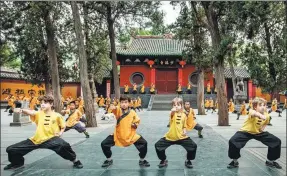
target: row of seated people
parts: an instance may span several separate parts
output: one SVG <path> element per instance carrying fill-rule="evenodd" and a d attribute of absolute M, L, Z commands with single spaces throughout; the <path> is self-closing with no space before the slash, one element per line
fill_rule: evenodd
<path fill-rule="evenodd" d="M 138 86 L 135 82 L 132 86 L 131 91 L 132 94 L 138 94 L 138 93 L 142 94 L 146 94 L 146 89 L 145 91 L 146 87 L 145 89 L 144 82 L 141 86 L 139 92 L 138 90 Z M 124 86 L 124 94 L 130 94 L 130 88 L 128 84 L 126 83 Z M 152 83 L 149 91 L 150 94 L 155 94 L 156 92 L 155 85 L 153 84 Z"/>
<path fill-rule="evenodd" d="M 178 94 L 182 94 L 184 93 L 188 94 L 192 94 L 192 86 L 189 82 L 186 87 L 186 91 L 184 92 L 181 84 L 178 84 L 176 91 Z M 206 88 L 206 92 L 204 93 L 209 94 L 213 94 L 211 93 L 217 94 L 217 92 L 216 87 L 212 93 L 212 90 L 210 84 L 211 83 L 208 83 Z"/>

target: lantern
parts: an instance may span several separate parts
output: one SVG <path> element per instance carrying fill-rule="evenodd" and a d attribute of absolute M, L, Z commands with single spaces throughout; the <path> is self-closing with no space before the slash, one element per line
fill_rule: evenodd
<path fill-rule="evenodd" d="M 154 61 L 152 60 L 150 60 L 147 62 L 151 69 L 152 65 L 154 65 Z"/>
<path fill-rule="evenodd" d="M 184 65 L 186 65 L 186 61 L 182 61 L 184 60 L 180 61 L 179 63 L 182 67 L 183 69 Z"/>
<path fill-rule="evenodd" d="M 120 65 L 120 62 L 118 61 L 116 61 L 116 65 Z"/>

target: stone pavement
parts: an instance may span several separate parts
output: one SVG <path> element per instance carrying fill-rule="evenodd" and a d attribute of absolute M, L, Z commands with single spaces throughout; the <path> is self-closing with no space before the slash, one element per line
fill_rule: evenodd
<path fill-rule="evenodd" d="M 138 152 L 134 146 L 124 148 L 112 147 L 114 163 L 111 167 L 105 169 L 101 168 L 101 164 L 105 159 L 100 146 L 101 141 L 114 131 L 112 125 L 104 130 L 104 127 L 96 128 L 89 128 L 88 131 L 92 134 L 90 138 L 86 140 L 82 134 L 79 134 L 73 130 L 64 133 L 63 138 L 72 144 L 78 158 L 82 161 L 84 168 L 79 170 L 72 168 L 72 163 L 63 159 L 57 155 L 47 150 L 35 151 L 25 156 L 26 161 L 25 167 L 14 171 L 3 171 L 4 164 L 7 164 L 7 159 L 2 160 L 2 157 L 6 155 L 5 148 L 9 145 L 29 137 L 33 134 L 35 127 L 31 125 L 24 127 L 18 127 L 11 128 L 1 122 L 1 144 L 1 175 L 59 175 L 63 176 L 68 175 L 93 175 L 110 176 L 114 175 L 121 176 L 150 176 L 191 175 L 204 175 L 208 176 L 225 175 L 238 175 L 251 176 L 258 175 L 262 176 L 267 175 L 286 175 L 286 110 L 281 118 L 275 116 L 278 114 L 272 113 L 274 117 L 272 122 L 274 126 L 266 127 L 268 131 L 278 136 L 282 141 L 282 152 L 280 162 L 284 168 L 283 170 L 272 169 L 265 166 L 266 152 L 266 147 L 260 143 L 254 140 L 249 142 L 241 152 L 242 157 L 239 160 L 240 164 L 240 168 L 232 170 L 225 168 L 230 161 L 227 154 L 229 138 L 239 129 L 243 122 L 243 117 L 239 121 L 235 120 L 237 116 L 230 114 L 230 127 L 221 127 L 217 126 L 217 115 L 209 113 L 204 116 L 197 116 L 198 122 L 204 126 L 203 139 L 198 138 L 196 130 L 189 132 L 190 137 L 198 144 L 196 159 L 193 162 L 195 168 L 191 169 L 185 168 L 184 163 L 186 152 L 181 146 L 172 146 L 168 148 L 166 152 L 169 163 L 168 167 L 160 170 L 157 166 L 159 162 L 154 147 L 155 142 L 161 138 L 168 130 L 166 126 L 168 122 L 168 111 L 146 111 L 138 113 L 141 119 L 141 123 L 138 131 L 148 142 L 148 150 L 147 159 L 152 166 L 148 168 L 140 168 L 138 165 Z M 44 151 L 50 152 L 46 157 L 40 157 Z M 1 112 L 1 120 L 3 119 Z"/>

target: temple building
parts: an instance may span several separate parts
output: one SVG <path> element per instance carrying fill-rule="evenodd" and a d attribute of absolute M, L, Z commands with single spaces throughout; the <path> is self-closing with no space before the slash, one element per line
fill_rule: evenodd
<path fill-rule="evenodd" d="M 193 94 L 197 94 L 197 73 L 196 68 L 191 59 L 184 58 L 183 53 L 185 46 L 185 42 L 180 40 L 173 39 L 170 35 L 163 36 L 137 36 L 130 41 L 127 45 L 117 48 L 117 62 L 120 67 L 120 80 L 121 92 L 123 92 L 124 86 L 127 83 L 131 89 L 134 82 L 139 86 L 144 85 L 147 93 L 152 83 L 156 85 L 157 94 L 175 94 L 179 83 L 182 87 L 183 91 L 185 91 L 189 82 L 191 85 Z M 240 76 L 244 79 L 245 87 L 244 85 L 248 97 L 252 97 L 253 87 L 249 74 L 245 68 L 235 68 L 235 72 L 236 76 Z M 226 91 L 229 99 L 233 97 L 233 93 L 230 68 L 225 68 L 226 87 Z M 214 94 L 215 84 L 214 75 L 211 68 L 210 71 L 205 73 L 204 80 L 204 85 L 205 89 L 209 83 L 211 90 Z"/>

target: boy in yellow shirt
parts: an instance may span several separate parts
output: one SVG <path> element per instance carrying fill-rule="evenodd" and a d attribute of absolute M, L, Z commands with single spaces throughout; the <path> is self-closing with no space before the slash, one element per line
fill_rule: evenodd
<path fill-rule="evenodd" d="M 235 113 L 234 112 L 235 110 L 235 106 L 232 99 L 231 98 L 228 104 L 228 108 L 229 112 Z"/>
<path fill-rule="evenodd" d="M 135 94 L 137 94 L 137 84 L 135 83 L 133 83 L 133 89 L 132 93 Z"/>
<path fill-rule="evenodd" d="M 177 90 L 176 91 L 178 94 L 182 94 L 182 88 L 181 84 L 178 84 Z"/>
<path fill-rule="evenodd" d="M 185 102 L 184 107 L 184 111 L 187 117 L 187 130 L 190 131 L 193 129 L 194 129 L 198 131 L 198 134 L 199 138 L 203 138 L 203 135 L 201 133 L 203 129 L 203 127 L 196 122 L 195 119 L 196 119 L 194 111 L 190 106 L 190 102 Z"/>
<path fill-rule="evenodd" d="M 14 103 L 15 97 L 11 94 L 10 94 L 4 99 L 8 101 L 8 104 L 5 111 L 3 112 L 7 112 L 9 109 L 9 115 L 12 115 L 13 111 L 12 108 Z"/>
<path fill-rule="evenodd" d="M 191 84 L 189 82 L 187 85 L 187 92 L 188 94 L 192 94 L 191 88 Z"/>
<path fill-rule="evenodd" d="M 155 94 L 155 86 L 152 82 L 150 89 L 150 94 Z"/>
<path fill-rule="evenodd" d="M 163 138 L 156 142 L 155 147 L 157 155 L 160 160 L 159 168 L 165 167 L 168 165 L 168 161 L 166 160 L 166 156 L 165 151 L 168 147 L 175 144 L 184 147 L 187 152 L 187 158 L 185 162 L 185 166 L 189 168 L 193 168 L 192 162 L 190 161 L 195 159 L 197 146 L 191 138 L 187 136 L 186 132 L 187 128 L 187 118 L 183 108 L 183 100 L 180 98 L 174 98 L 172 102 L 173 106 L 171 110 L 169 124 L 170 122 L 170 127 L 168 132 L 165 134 Z"/>
<path fill-rule="evenodd" d="M 265 164 L 270 167 L 274 167 L 279 169 L 283 168 L 274 160 L 280 159 L 281 151 L 281 141 L 279 138 L 268 132 L 263 131 L 269 122 L 270 117 L 266 112 L 265 114 L 266 108 L 266 100 L 259 98 L 255 98 L 252 104 L 253 106 L 253 110 L 250 110 L 248 117 L 245 121 L 241 129 L 234 134 L 229 141 L 229 147 L 228 154 L 232 161 L 227 167 L 230 168 L 234 168 L 239 167 L 238 158 L 240 158 L 240 151 L 246 144 L 250 139 L 255 139 L 259 141 L 268 146 L 268 150 L 267 159 L 268 159 Z"/>
<path fill-rule="evenodd" d="M 149 162 L 144 159 L 147 153 L 147 141 L 141 136 L 136 133 L 136 130 L 140 122 L 140 119 L 134 110 L 130 110 L 129 108 L 130 98 L 126 96 L 121 96 L 120 99 L 120 107 L 119 107 L 112 105 L 111 106 L 112 111 L 115 116 L 117 120 L 117 123 L 113 134 L 108 136 L 105 140 L 103 140 L 101 144 L 102 150 L 107 159 L 106 160 L 102 165 L 102 167 L 107 167 L 113 164 L 113 160 L 111 158 L 112 154 L 111 147 L 115 145 L 119 147 L 126 147 L 131 145 L 134 144 L 137 149 L 140 153 L 139 154 L 140 158 L 139 163 L 140 166 L 148 167 L 150 166 Z"/>
<path fill-rule="evenodd" d="M 76 108 L 75 101 L 71 101 L 69 104 L 69 109 L 67 110 L 62 110 L 61 114 L 67 114 L 69 115 L 67 119 L 66 120 L 66 128 L 64 132 L 65 132 L 71 129 L 74 129 L 80 133 L 84 133 L 87 139 L 89 136 L 88 132 L 87 132 L 85 127 L 81 121 L 82 116 L 83 114 L 77 109 Z"/>
<path fill-rule="evenodd" d="M 209 100 L 206 98 L 205 101 L 205 105 L 204 103 L 206 111 L 207 113 L 210 108 Z"/>
<path fill-rule="evenodd" d="M 129 87 L 127 83 L 124 85 L 124 94 L 129 94 Z"/>
<path fill-rule="evenodd" d="M 41 102 L 41 110 L 37 112 L 33 110 L 16 108 L 14 113 L 23 113 L 30 116 L 31 121 L 36 122 L 37 128 L 34 136 L 30 138 L 20 142 L 7 147 L 8 159 L 11 163 L 4 167 L 4 170 L 13 169 L 21 167 L 24 165 L 24 158 L 23 156 L 32 151 L 39 148 L 43 149 L 49 149 L 54 151 L 63 158 L 71 161 L 74 163 L 74 167 L 78 168 L 82 168 L 83 166 L 79 159 L 78 161 L 75 153 L 72 149 L 69 143 L 68 143 L 61 138 L 60 137 L 63 133 L 65 129 L 65 123 L 63 117 L 58 113 L 52 111 L 51 107 L 53 106 L 54 100 L 53 96 L 49 95 L 38 97 Z"/>
<path fill-rule="evenodd" d="M 145 94 L 146 93 L 145 90 L 144 82 L 141 87 L 140 92 L 141 94 Z"/>

